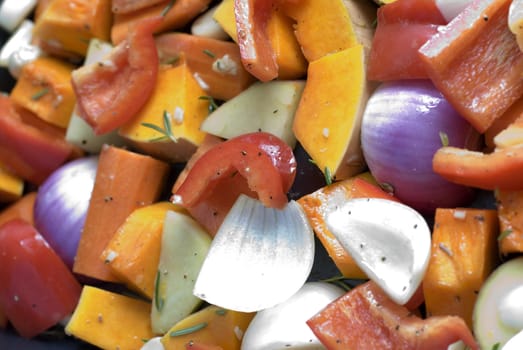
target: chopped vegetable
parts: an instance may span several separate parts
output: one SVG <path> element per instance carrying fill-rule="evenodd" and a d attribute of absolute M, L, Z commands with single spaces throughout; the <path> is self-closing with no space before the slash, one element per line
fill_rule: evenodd
<path fill-rule="evenodd" d="M 56 254 L 34 227 L 21 219 L 13 219 L 0 226 L 0 286 L 0 304 L 10 322 L 21 336 L 28 338 L 32 338 L 55 325 L 73 311 L 80 295 L 81 287 L 69 269 Z"/>
<path fill-rule="evenodd" d="M 92 278 L 105 281 L 119 281 L 100 257 L 106 246 L 120 226 L 134 209 L 148 205 L 158 200 L 166 181 L 169 168 L 167 164 L 154 158 L 111 146 L 105 146 L 100 155 L 95 181 L 84 226 L 73 267 L 73 272 Z"/>
<path fill-rule="evenodd" d="M 139 349 L 143 344 L 142 339 L 148 339 L 154 336 L 149 318 L 150 304 L 146 301 L 112 292 L 96 287 L 85 285 L 82 290 L 79 302 L 65 329 L 66 333 L 101 348 L 108 349 Z"/>
<path fill-rule="evenodd" d="M 492 209 L 475 209 L 465 208 L 447 209 L 441 208 L 436 210 L 429 266 L 423 280 L 423 287 L 426 311 L 429 316 L 436 315 L 440 316 L 451 315 L 460 316 L 472 330 L 472 315 L 478 292 L 489 274 L 494 270 L 498 262 L 497 238 L 499 231 L 497 211 Z"/>
<path fill-rule="evenodd" d="M 429 76 L 436 86 L 461 115 L 465 118 L 481 133 L 488 129 L 513 103 L 523 95 L 523 79 L 520 73 L 523 69 L 523 53 L 519 48 L 515 38 L 508 28 L 506 21 L 511 0 L 479 0 L 474 2 L 422 46 L 419 51 L 422 60 Z"/>
<path fill-rule="evenodd" d="M 150 96 L 156 84 L 158 68 L 158 55 L 153 36 L 153 32 L 163 20 L 161 17 L 151 17 L 137 23 L 129 33 L 127 40 L 114 48 L 109 56 L 102 61 L 83 66 L 73 71 L 72 76 L 73 87 L 77 98 L 79 115 L 94 129 L 95 134 L 105 134 L 121 126 L 133 118 Z"/>

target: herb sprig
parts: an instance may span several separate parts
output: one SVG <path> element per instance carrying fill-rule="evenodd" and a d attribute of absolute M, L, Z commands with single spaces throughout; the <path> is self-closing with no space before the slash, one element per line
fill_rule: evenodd
<path fill-rule="evenodd" d="M 164 110 L 163 115 L 163 128 L 157 125 L 150 123 L 141 123 L 142 126 L 152 129 L 162 134 L 162 136 L 158 138 L 152 140 L 150 140 L 154 142 L 157 141 L 162 141 L 166 139 L 169 139 L 176 143 L 178 141 L 176 137 L 174 135 L 172 131 L 171 117 L 168 112 Z"/>

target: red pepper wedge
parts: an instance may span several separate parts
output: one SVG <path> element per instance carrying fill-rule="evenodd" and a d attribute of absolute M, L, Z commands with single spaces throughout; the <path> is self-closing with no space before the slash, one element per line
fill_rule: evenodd
<path fill-rule="evenodd" d="M 148 99 L 155 87 L 159 65 L 158 55 L 153 33 L 163 20 L 161 16 L 143 19 L 129 31 L 128 38 L 115 47 L 106 60 L 97 63 L 81 67 L 72 72 L 72 83 L 77 99 L 80 115 L 93 129 L 96 134 L 105 134 L 121 126 L 134 117 Z"/>
<path fill-rule="evenodd" d="M 439 350 L 444 349 L 460 339 L 472 350 L 480 350 L 464 320 L 456 316 L 436 316 L 423 319 L 416 316 L 405 307 L 395 303 L 386 296 L 371 280 L 353 289 L 330 304 L 307 321 L 308 326 L 328 350 L 367 349 Z"/>
<path fill-rule="evenodd" d="M 278 75 L 278 65 L 276 59 L 276 55 L 267 32 L 267 24 L 272 12 L 273 0 L 234 0 L 234 9 L 236 24 L 238 42 L 242 63 L 246 70 L 261 81 L 265 82 L 275 79 Z"/>
<path fill-rule="evenodd" d="M 479 0 L 473 2 L 462 12 L 421 47 L 419 51 L 420 57 L 431 80 L 458 112 L 472 124 L 478 132 L 483 133 L 517 100 L 523 95 L 523 54 L 519 48 L 514 34 L 509 30 L 507 22 L 510 0 Z"/>
<path fill-rule="evenodd" d="M 377 13 L 377 24 L 370 51 L 367 71 L 369 80 L 382 81 L 405 79 L 416 79 L 429 78 L 418 53 L 419 48 L 436 33 L 440 25 L 445 25 L 447 22 L 435 4 L 433 0 L 399 0 L 379 7 Z"/>
<path fill-rule="evenodd" d="M 256 192 L 261 202 L 266 206 L 281 209 L 288 203 L 286 192 L 290 189 L 296 174 L 296 162 L 291 148 L 279 138 L 269 133 L 263 132 L 255 132 L 238 136 L 216 145 L 196 160 L 185 180 L 174 193 L 175 202 L 178 198 L 185 207 L 192 207 L 212 196 L 214 188 L 221 186 L 221 182 L 232 177 L 241 176 L 246 179 L 250 189 Z"/>
<path fill-rule="evenodd" d="M 22 219 L 13 219 L 0 226 L 0 286 L 0 304 L 12 325 L 22 337 L 30 338 L 35 336 L 56 324 L 72 313 L 78 302 L 81 291 L 81 286 L 69 269 L 32 225 Z"/>
<path fill-rule="evenodd" d="M 43 129 L 25 123 L 17 111 L 10 98 L 4 95 L 0 95 L 0 162 L 6 165 L 13 173 L 34 184 L 40 184 L 55 170 L 69 159 L 74 153 L 74 147 L 58 136 L 50 133 Z"/>
<path fill-rule="evenodd" d="M 523 190 L 523 144 L 497 149 L 493 152 L 487 154 L 479 152 L 447 146 L 439 149 L 435 154 L 433 158 L 433 170 L 446 179 L 452 182 L 472 187 L 488 190 Z"/>

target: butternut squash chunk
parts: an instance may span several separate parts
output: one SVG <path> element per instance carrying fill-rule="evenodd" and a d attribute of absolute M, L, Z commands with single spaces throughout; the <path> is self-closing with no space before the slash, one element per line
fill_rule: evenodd
<path fill-rule="evenodd" d="M 103 349 L 109 349 L 132 350 L 139 349 L 143 346 L 144 341 L 153 337 L 149 316 L 151 305 L 145 301 L 111 292 L 96 287 L 85 285 L 83 289 L 77 306 L 65 328 L 65 332 L 70 335 Z"/>
<path fill-rule="evenodd" d="M 492 151 L 496 148 L 507 146 L 507 144 L 504 140 L 500 140 L 496 141 L 496 137 L 505 130 L 513 124 L 519 119 L 518 123 L 523 125 L 523 97 L 521 97 L 509 107 L 505 113 L 495 120 L 490 127 L 486 130 L 484 134 L 485 144 L 488 151 Z M 512 144 L 516 143 L 513 137 L 511 142 Z M 520 143 L 523 143 L 523 138 L 519 138 Z"/>
<path fill-rule="evenodd" d="M 89 41 L 93 38 L 97 38 L 101 40 L 108 41 L 112 22 L 111 7 L 111 0 L 52 0 L 38 14 L 33 32 L 33 38 L 44 50 L 52 54 L 69 58 L 83 58 L 87 51 Z"/>
<path fill-rule="evenodd" d="M 163 190 L 169 170 L 168 164 L 150 157 L 112 146 L 105 146 L 102 150 L 99 157 L 99 163 L 91 198 L 73 269 L 77 273 L 85 276 L 104 281 L 120 281 L 100 257 L 105 248 L 124 221 L 135 209 L 156 202 Z"/>
<path fill-rule="evenodd" d="M 267 24 L 267 33 L 273 48 L 278 66 L 278 79 L 289 80 L 301 78 L 305 75 L 307 67 L 307 61 L 301 51 L 301 48 L 294 34 L 294 20 L 285 14 L 278 6 L 274 6 L 271 16 Z M 218 6 L 213 17 L 233 40 L 237 42 L 236 24 L 234 10 L 234 0 L 223 0 Z"/>
<path fill-rule="evenodd" d="M 24 180 L 17 176 L 13 174 L 4 166 L 0 162 L 0 203 L 7 203 L 12 202 L 18 199 L 22 196 L 24 188 Z"/>
<path fill-rule="evenodd" d="M 163 22 L 157 29 L 157 33 L 164 32 L 170 30 L 174 30 L 182 28 L 207 8 L 212 0 L 176 0 L 165 14 Z M 160 15 L 169 7 L 172 0 L 164 0 L 157 4 L 143 9 L 123 14 L 115 13 L 113 20 L 113 25 L 111 29 L 111 40 L 114 46 L 126 38 L 129 27 L 133 26 L 143 18 L 152 17 Z"/>
<path fill-rule="evenodd" d="M 207 95 L 219 100 L 228 100 L 237 95 L 251 85 L 256 80 L 244 68 L 241 61 L 239 48 L 235 43 L 183 33 L 167 33 L 159 35 L 156 39 L 157 48 L 158 47 L 160 62 L 168 62 L 178 58 L 183 55 L 186 61 L 188 66 Z"/>
<path fill-rule="evenodd" d="M 206 307 L 182 320 L 175 325 L 162 337 L 161 341 L 165 350 L 174 350 L 185 349 L 187 344 L 191 342 L 216 346 L 220 346 L 224 349 L 231 350 L 240 350 L 242 337 L 253 317 L 256 313 L 245 313 L 223 309 L 212 305 Z"/>
<path fill-rule="evenodd" d="M 305 57 L 310 62 L 317 60 L 325 55 L 341 51 L 359 45 L 369 48 L 372 40 L 373 24 L 376 17 L 376 8 L 369 1 L 349 0 L 303 0 L 297 5 L 287 1 L 283 7 L 283 12 L 295 20 L 295 34 Z"/>
<path fill-rule="evenodd" d="M 440 316 L 449 315 L 460 316 L 472 330 L 472 315 L 475 302 L 479 290 L 487 277 L 491 273 L 498 263 L 497 238 L 499 234 L 497 211 L 492 209 L 479 209 L 463 208 L 449 209 L 438 208 L 436 212 L 432 241 L 431 256 L 428 268 L 422 283 L 426 309 L 429 316 Z"/>
<path fill-rule="evenodd" d="M 393 196 L 387 193 L 366 178 L 368 173 L 342 181 L 337 182 L 302 197 L 298 201 L 305 213 L 316 235 L 343 276 L 348 278 L 361 279 L 367 278 L 366 274 L 359 268 L 354 260 L 341 245 L 341 244 L 329 230 L 325 221 L 327 214 L 339 205 L 349 199 L 354 198 L 382 198 L 396 200 Z"/>
<path fill-rule="evenodd" d="M 327 172 L 326 168 L 339 180 L 346 179 L 363 171 L 365 164 L 360 144 L 360 127 L 364 108 L 374 86 L 366 80 L 366 59 L 363 45 L 357 45 L 348 49 L 324 56 L 317 60 L 310 63 L 308 70 L 308 76 L 302 96 L 294 118 L 293 128 L 296 138 L 322 171 Z"/>
<path fill-rule="evenodd" d="M 164 66 L 159 70 L 156 85 L 151 96 L 139 113 L 131 121 L 120 128 L 119 133 L 128 143 L 137 149 L 154 157 L 173 162 L 186 162 L 205 138 L 205 133 L 199 130 L 202 121 L 208 116 L 209 100 L 200 98 L 207 95 L 194 78 L 187 64 L 184 60 L 181 64 L 173 66 Z M 153 128 L 145 126 L 145 123 L 154 125 L 166 130 L 165 120 L 167 118 L 172 134 L 177 141 L 172 140 Z"/>
<path fill-rule="evenodd" d="M 12 100 L 17 106 L 22 107 L 32 112 L 45 121 L 60 128 L 65 129 L 69 122 L 76 100 L 71 82 L 71 73 L 74 67 L 64 61 L 48 57 L 40 57 L 22 68 L 21 74 L 15 86 L 11 92 L 10 96 Z"/>
<path fill-rule="evenodd" d="M 11 204 L 5 208 L 0 212 L 0 226 L 9 221 L 13 219 L 18 218 L 24 220 L 34 226 L 34 220 L 33 216 L 34 210 L 34 205 L 36 197 L 36 192 L 29 192 L 16 201 Z"/>
<path fill-rule="evenodd" d="M 500 227 L 499 246 L 500 255 L 508 255 L 512 253 L 519 253 L 523 252 L 523 218 L 521 214 L 521 208 L 523 208 L 523 190 L 518 191 L 495 191 L 495 196 L 497 204 Z"/>
<path fill-rule="evenodd" d="M 160 202 L 135 209 L 120 226 L 100 256 L 115 275 L 131 289 L 152 300 L 154 293 L 154 287 L 161 248 L 162 231 L 166 214 L 169 210 L 178 211 L 184 211 L 184 209 L 169 202 Z"/>

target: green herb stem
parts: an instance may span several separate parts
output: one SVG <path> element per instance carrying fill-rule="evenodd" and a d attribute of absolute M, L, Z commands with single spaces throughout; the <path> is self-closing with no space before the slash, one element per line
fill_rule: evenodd
<path fill-rule="evenodd" d="M 207 327 L 207 323 L 205 322 L 204 322 L 182 329 L 173 331 L 168 334 L 172 337 L 174 337 L 181 336 L 193 333 Z"/>

